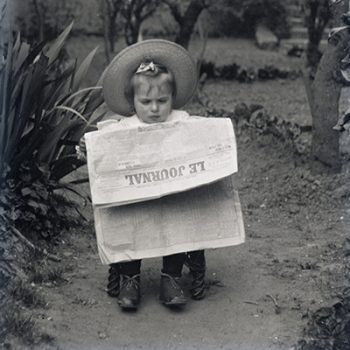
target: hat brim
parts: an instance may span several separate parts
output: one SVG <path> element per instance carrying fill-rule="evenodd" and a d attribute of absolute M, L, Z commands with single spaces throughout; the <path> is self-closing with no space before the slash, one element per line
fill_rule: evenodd
<path fill-rule="evenodd" d="M 159 39 L 150 39 L 132 45 L 126 48 L 116 55 L 104 72 L 102 79 L 103 94 L 107 106 L 114 112 L 123 115 L 132 115 L 133 109 L 125 95 L 126 90 L 130 83 L 132 77 L 141 63 L 141 62 L 150 61 L 163 65 L 173 74 L 176 86 L 176 92 L 173 104 L 173 108 L 178 109 L 183 107 L 189 100 L 195 92 L 197 85 L 197 72 L 196 63 L 188 52 L 182 46 L 170 41 Z"/>

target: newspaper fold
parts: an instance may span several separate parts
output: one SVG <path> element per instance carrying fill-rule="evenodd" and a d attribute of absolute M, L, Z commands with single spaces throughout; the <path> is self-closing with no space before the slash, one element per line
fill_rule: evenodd
<path fill-rule="evenodd" d="M 187 190 L 216 181 L 232 174 L 237 171 L 236 145 L 232 122 L 227 118 L 223 119 L 211 118 L 200 118 L 137 126 L 121 129 L 113 127 L 85 134 L 88 156 L 88 167 L 92 199 L 94 206 L 118 206 L 157 198 L 174 193 Z"/>

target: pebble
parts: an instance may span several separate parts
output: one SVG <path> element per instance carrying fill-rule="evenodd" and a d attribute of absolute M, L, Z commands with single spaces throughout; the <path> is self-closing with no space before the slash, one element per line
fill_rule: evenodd
<path fill-rule="evenodd" d="M 98 335 L 100 339 L 106 339 L 107 337 L 107 335 L 103 332 L 98 332 Z"/>

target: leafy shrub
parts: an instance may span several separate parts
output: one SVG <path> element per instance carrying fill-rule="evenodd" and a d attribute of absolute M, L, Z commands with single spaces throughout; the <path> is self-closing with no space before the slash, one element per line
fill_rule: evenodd
<path fill-rule="evenodd" d="M 16 20 L 22 35 L 30 41 L 51 40 L 57 37 L 82 10 L 83 4 L 79 1 L 62 0 L 58 1 L 54 0 L 32 0 L 27 2 L 24 6 L 26 10 L 23 14 L 23 9 Z M 20 6 L 20 0 L 14 0 L 17 2 L 17 6 Z"/>
<path fill-rule="evenodd" d="M 298 350 L 315 350 L 319 349 L 330 350 L 336 350 L 349 349 L 350 345 L 350 288 L 345 288 L 338 296 L 339 300 L 330 306 L 322 307 L 308 315 L 308 322 L 303 332 L 304 339 L 300 340 L 295 348 Z"/>
<path fill-rule="evenodd" d="M 258 80 L 286 79 L 294 79 L 299 76 L 299 72 L 291 70 L 278 68 L 272 65 L 266 65 L 262 67 L 258 68 L 254 68 L 250 67 L 246 68 L 242 67 L 235 63 L 227 65 L 219 66 L 215 66 L 214 62 L 208 61 L 203 61 L 200 67 L 200 75 L 205 73 L 207 78 L 218 78 L 228 80 L 236 80 L 240 82 L 245 82 L 249 83 Z"/>
<path fill-rule="evenodd" d="M 14 43 L 10 40 L 4 56 L 5 63 L 0 68 L 0 94 L 1 98 L 0 131 L 1 136 L 0 145 L 0 180 L 17 176 L 19 168 L 28 161 L 47 165 L 51 173 L 49 178 L 60 179 L 82 163 L 77 162 L 74 150 L 74 146 L 80 138 L 96 119 L 91 119 L 93 112 L 103 101 L 100 87 L 89 88 L 78 91 L 81 82 L 87 71 L 96 50 L 90 53 L 77 69 L 76 61 L 64 67 L 56 60 L 63 46 L 65 40 L 72 27 L 71 24 L 51 46 L 39 45 L 33 48 L 29 45 L 21 42 L 19 34 Z"/>
<path fill-rule="evenodd" d="M 72 28 L 72 24 L 50 45 L 40 45 L 32 47 L 22 41 L 19 34 L 14 42 L 9 38 L 0 69 L 0 183 L 2 194 L 0 202 L 0 215 L 9 225 L 29 231 L 40 232 L 42 236 L 49 237 L 70 224 L 66 212 L 68 201 L 57 192 L 63 187 L 59 180 L 84 163 L 76 158 L 75 147 L 83 134 L 102 116 L 94 115 L 94 111 L 103 101 L 100 87 L 92 87 L 79 90 L 80 84 L 88 69 L 96 50 L 90 53 L 79 66 L 74 62 L 65 65 L 58 59 L 65 41 Z"/>
<path fill-rule="evenodd" d="M 254 28 L 259 22 L 263 22 L 280 38 L 288 36 L 287 13 L 285 6 L 283 1 L 277 0 L 246 0 L 246 9 L 244 12 L 243 17 L 244 23 L 248 30 L 250 28 Z"/>
<path fill-rule="evenodd" d="M 75 209 L 76 203 L 66 198 L 63 194 L 59 192 L 61 188 L 66 188 L 68 185 L 63 185 L 56 181 L 50 178 L 50 171 L 44 167 L 39 167 L 35 164 L 30 164 L 26 161 L 26 165 L 22 165 L 18 170 L 16 177 L 16 182 L 12 179 L 2 184 L 2 195 L 0 198 L 0 215 L 4 218 L 6 222 L 11 224 L 8 230 L 11 230 L 11 226 L 15 227 L 21 232 L 33 240 L 40 238 L 48 239 L 59 234 L 64 230 L 79 225 L 79 218 Z"/>
<path fill-rule="evenodd" d="M 45 298 L 42 293 L 40 293 L 39 289 L 35 288 L 35 286 L 29 284 L 25 281 L 17 279 L 12 285 L 9 292 L 12 297 L 14 301 L 21 301 L 26 307 L 31 308 L 44 308 L 47 304 Z"/>
<path fill-rule="evenodd" d="M 212 18 L 213 34 L 232 36 L 253 36 L 255 32 L 256 27 L 259 23 L 263 23 L 273 31 L 278 38 L 289 37 L 289 28 L 287 18 L 287 12 L 284 1 L 279 0 L 221 0 L 209 9 L 210 14 Z"/>

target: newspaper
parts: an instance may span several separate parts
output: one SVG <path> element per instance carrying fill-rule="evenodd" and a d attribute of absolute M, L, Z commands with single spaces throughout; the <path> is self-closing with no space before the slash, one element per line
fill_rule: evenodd
<path fill-rule="evenodd" d="M 104 208 L 94 206 L 95 226 L 99 256 L 103 264 L 109 264 L 123 261 L 164 256 L 177 253 L 203 249 L 216 248 L 238 245 L 244 242 L 245 235 L 241 208 L 237 192 L 233 188 L 233 180 L 231 176 L 215 183 L 153 200 L 121 206 Z"/>
<path fill-rule="evenodd" d="M 232 124 L 229 119 L 204 118 L 189 118 L 151 125 L 142 125 L 135 119 L 124 119 L 126 127 L 121 128 L 120 122 L 107 121 L 99 131 L 86 134 L 86 140 L 88 156 L 88 168 L 94 213 L 98 250 L 102 263 L 107 264 L 124 261 L 161 256 L 201 249 L 216 248 L 242 244 L 245 238 L 242 214 L 238 194 L 234 190 L 232 174 L 237 171 L 236 143 Z"/>
<path fill-rule="evenodd" d="M 232 174 L 237 171 L 236 143 L 232 123 L 228 118 L 191 118 L 180 121 L 134 126 L 122 129 L 112 127 L 85 134 L 87 148 L 89 177 L 93 204 L 100 207 L 117 206 L 158 198 L 167 195 L 187 190 L 217 181 Z"/>

